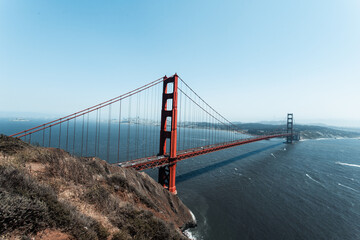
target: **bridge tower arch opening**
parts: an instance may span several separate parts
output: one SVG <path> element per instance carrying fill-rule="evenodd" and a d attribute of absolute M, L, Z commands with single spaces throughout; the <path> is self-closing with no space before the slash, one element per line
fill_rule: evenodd
<path fill-rule="evenodd" d="M 288 135 L 287 134 L 286 143 L 291 144 L 293 141 L 293 113 L 288 113 L 287 116 L 287 133 L 289 134 L 290 132 L 290 135 Z"/>
<path fill-rule="evenodd" d="M 161 121 L 159 153 L 158 155 L 160 156 L 168 154 L 170 155 L 169 164 L 165 166 L 159 168 L 158 178 L 158 182 L 166 188 L 173 194 L 177 194 L 175 183 L 176 173 L 176 162 L 174 162 L 176 159 L 177 135 L 177 109 L 178 87 L 178 75 L 176 74 L 171 77 L 164 77 L 163 86 L 162 102 Z M 167 142 L 170 142 L 170 153 L 167 153 Z M 171 122 L 170 126 L 169 127 L 168 122 Z M 169 101 L 172 104 L 168 104 Z"/>

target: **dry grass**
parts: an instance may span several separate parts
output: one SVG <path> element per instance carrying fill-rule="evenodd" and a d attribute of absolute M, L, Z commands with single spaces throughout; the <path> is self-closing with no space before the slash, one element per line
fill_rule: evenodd
<path fill-rule="evenodd" d="M 55 229 L 76 239 L 185 239 L 178 228 L 191 219 L 187 209 L 178 198 L 170 194 L 145 174 L 140 174 L 131 169 L 123 169 L 109 165 L 104 161 L 97 158 L 81 158 L 75 157 L 60 149 L 31 146 L 19 140 L 0 135 L 0 214 L 0 237 L 5 236 L 34 236 L 50 229 Z M 173 224 L 168 222 L 175 222 L 177 226 Z"/>
<path fill-rule="evenodd" d="M 1 192 L 0 199 L 1 199 L 0 210 L 3 214 L 0 220 L 0 234 L 6 234 L 15 231 L 19 231 L 25 234 L 32 234 L 47 228 L 56 228 L 61 229 L 70 233 L 77 239 L 99 239 L 103 234 L 103 230 L 99 224 L 93 220 L 83 215 L 70 205 L 58 200 L 57 196 L 51 188 L 36 183 L 27 173 L 12 167 L 8 167 L 0 166 L 0 188 Z"/>
<path fill-rule="evenodd" d="M 174 225 L 171 225 L 155 217 L 152 212 L 137 209 L 132 205 L 121 202 L 111 194 L 103 187 L 99 185 L 95 185 L 86 191 L 81 199 L 93 205 L 100 211 L 107 216 L 112 224 L 120 229 L 121 235 L 131 239 L 182 239 Z"/>

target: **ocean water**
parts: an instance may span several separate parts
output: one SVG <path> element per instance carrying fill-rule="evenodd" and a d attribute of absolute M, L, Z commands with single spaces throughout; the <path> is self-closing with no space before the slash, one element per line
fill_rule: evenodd
<path fill-rule="evenodd" d="M 193 211 L 198 223 L 198 227 L 187 232 L 197 239 L 342 239 L 360 239 L 360 140 L 356 139 L 309 140 L 297 142 L 291 145 L 284 144 L 282 139 L 271 139 L 271 140 L 252 143 L 178 162 L 176 184 L 179 198 Z M 10 134 L 33 126 L 35 122 L 10 122 L 6 120 L 0 120 L 0 133 Z M 151 176 L 157 179 L 157 169 L 145 170 Z M 99 146 L 103 150 L 100 155 L 105 156 L 105 146 Z M 69 149 L 73 143 L 69 139 Z M 106 143 L 106 137 L 100 141 Z M 63 137 L 60 146 L 64 146 Z"/>
<path fill-rule="evenodd" d="M 192 210 L 198 221 L 198 227 L 189 231 L 197 239 L 331 239 L 360 239 L 360 139 L 313 140 L 301 141 L 291 145 L 284 144 L 282 139 L 272 139 L 272 140 L 253 143 L 183 161 L 178 164 L 177 171 L 177 185 L 178 195 L 188 207 Z"/>
<path fill-rule="evenodd" d="M 33 134 L 20 138 L 23 140 L 32 144 L 47 147 L 52 147 L 64 149 L 70 153 L 79 156 L 95 156 L 108 161 L 110 163 L 122 162 L 157 155 L 159 151 L 160 131 L 160 124 L 129 124 L 125 122 L 111 121 L 102 121 L 97 124 L 93 121 L 88 121 L 81 117 L 75 121 L 70 121 L 48 128 L 44 131 L 32 132 L 35 130 L 29 130 Z M 229 141 L 230 136 L 235 139 L 249 137 L 239 133 L 231 135 L 230 131 L 219 130 L 211 132 L 209 129 L 190 128 L 186 128 L 178 126 L 177 131 L 178 140 L 177 149 L 179 151 L 202 146 Z M 14 121 L 10 119 L 0 119 L 0 133 L 11 135 L 40 125 L 50 120 L 38 119 L 32 119 L 28 121 Z M 167 144 L 167 152 L 170 152 L 170 144 Z"/>

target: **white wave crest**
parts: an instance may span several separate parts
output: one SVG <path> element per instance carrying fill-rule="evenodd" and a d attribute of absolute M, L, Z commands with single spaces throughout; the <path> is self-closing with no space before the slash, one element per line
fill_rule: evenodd
<path fill-rule="evenodd" d="M 194 222 L 196 222 L 196 220 L 195 215 L 191 212 L 193 211 L 189 211 L 191 215 Z"/>
<path fill-rule="evenodd" d="M 312 178 L 309 174 L 305 174 L 309 179 L 321 185 L 322 187 L 323 185 L 323 184 L 316 180 Z"/>
<path fill-rule="evenodd" d="M 356 192 L 360 192 L 359 191 L 348 186 L 344 185 L 340 183 L 338 183 L 338 185 L 351 190 Z"/>
<path fill-rule="evenodd" d="M 360 165 L 346 163 L 340 162 L 336 162 L 336 164 L 347 166 L 359 167 L 360 169 Z"/>
<path fill-rule="evenodd" d="M 192 240 L 196 240 L 196 237 L 188 230 L 186 230 L 183 232 L 186 237 Z"/>

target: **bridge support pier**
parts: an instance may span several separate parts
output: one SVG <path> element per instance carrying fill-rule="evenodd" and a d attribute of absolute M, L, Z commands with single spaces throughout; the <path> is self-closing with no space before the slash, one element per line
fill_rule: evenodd
<path fill-rule="evenodd" d="M 293 113 L 288 113 L 287 116 L 287 133 L 291 133 L 291 135 L 288 135 L 286 141 L 286 143 L 291 144 L 292 144 L 293 140 Z"/>
<path fill-rule="evenodd" d="M 164 166 L 159 168 L 158 182 L 166 188 L 173 194 L 177 194 L 175 183 L 176 173 L 176 162 L 172 162 L 176 157 L 177 135 L 177 107 L 178 85 L 178 77 L 176 73 L 175 75 L 169 78 L 164 77 L 163 86 L 162 104 L 161 119 L 160 142 L 159 155 L 166 155 L 167 151 L 167 140 L 170 140 L 170 159 L 169 165 Z M 168 118 L 170 119 L 171 125 L 169 130 L 167 129 L 168 125 Z M 171 109 L 168 103 L 168 100 L 172 100 L 171 102 Z M 168 87 L 169 84 L 172 85 L 170 90 Z"/>

